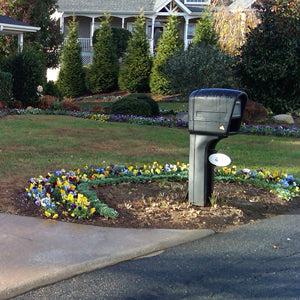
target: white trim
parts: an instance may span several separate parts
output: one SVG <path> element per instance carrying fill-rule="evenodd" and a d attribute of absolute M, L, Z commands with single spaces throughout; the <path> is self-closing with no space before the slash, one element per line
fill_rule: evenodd
<path fill-rule="evenodd" d="M 185 13 L 190 14 L 192 13 L 181 1 L 175 0 L 174 0 L 175 2 Z M 165 7 L 171 2 L 173 1 L 171 0 L 167 0 L 169 1 L 166 1 L 162 4 L 155 10 L 157 13 Z M 180 13 L 176 13 L 174 14 L 178 14 Z"/>
<path fill-rule="evenodd" d="M 29 26 L 19 25 L 8 24 L 4 23 L 0 23 L 0 31 L 4 33 L 10 33 L 10 34 L 14 33 L 31 32 L 36 32 L 40 30 L 40 27 Z"/>

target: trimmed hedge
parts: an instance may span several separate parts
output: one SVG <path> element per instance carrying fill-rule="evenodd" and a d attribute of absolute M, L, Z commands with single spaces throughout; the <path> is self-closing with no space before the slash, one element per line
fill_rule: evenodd
<path fill-rule="evenodd" d="M 150 97 L 145 94 L 130 94 L 113 103 L 111 107 L 111 114 L 117 114 L 132 115 L 148 117 L 155 116 L 159 114 L 159 108 L 157 103 Z"/>

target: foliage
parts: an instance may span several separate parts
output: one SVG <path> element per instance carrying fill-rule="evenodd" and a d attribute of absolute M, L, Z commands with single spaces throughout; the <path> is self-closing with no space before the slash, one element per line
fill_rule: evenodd
<path fill-rule="evenodd" d="M 52 81 L 48 81 L 45 85 L 44 92 L 44 94 L 53 96 L 59 98 L 57 99 L 62 99 L 63 97 L 62 92 L 61 92 L 59 87 L 56 83 Z"/>
<path fill-rule="evenodd" d="M 246 168 L 239 171 L 234 166 L 229 168 L 225 167 L 221 169 L 215 169 L 215 179 L 219 181 L 230 181 L 246 183 L 258 185 L 266 189 L 270 190 L 276 194 L 281 196 L 284 200 L 291 200 L 291 198 L 299 195 L 300 187 L 300 178 L 294 178 L 293 174 L 280 173 L 276 171 L 272 173 L 267 170 L 260 169 L 252 171 Z"/>
<path fill-rule="evenodd" d="M 248 100 L 246 105 L 243 117 L 243 121 L 249 124 L 250 123 L 262 121 L 267 119 L 268 115 L 268 112 L 265 107 L 261 104 L 257 102 L 251 101 L 253 100 Z"/>
<path fill-rule="evenodd" d="M 126 51 L 128 43 L 128 39 L 129 40 L 131 36 L 131 32 L 129 30 L 122 28 L 113 27 L 111 28 L 112 32 L 112 42 L 114 46 L 116 53 L 118 59 L 122 58 L 124 55 Z M 93 44 L 95 44 L 96 43 L 98 34 L 99 28 L 95 30 L 93 37 Z"/>
<path fill-rule="evenodd" d="M 225 88 L 234 88 L 238 87 L 238 81 L 234 76 L 234 71 L 232 67 L 233 63 L 233 59 L 225 53 L 222 52 L 218 47 L 208 44 L 201 43 L 193 45 L 183 52 L 181 51 L 176 51 L 173 56 L 170 56 L 161 68 L 161 70 L 165 77 L 168 78 L 170 92 L 174 94 L 178 93 L 188 95 L 194 90 L 201 88 L 210 88 L 214 87 Z"/>
<path fill-rule="evenodd" d="M 258 7 L 262 22 L 254 29 L 249 33 L 246 44 L 242 48 L 240 65 L 240 75 L 250 97 L 254 100 L 258 101 L 275 113 L 284 113 L 299 107 L 300 97 L 300 28 L 299 24 L 300 20 L 300 12 L 299 1 L 289 0 L 285 1 L 273 0 L 264 0 Z"/>
<path fill-rule="evenodd" d="M 109 92 L 115 90 L 118 86 L 118 82 L 119 64 L 118 64 L 116 52 L 113 45 L 112 38 L 112 32 L 110 24 L 110 17 L 107 15 L 103 17 L 101 22 L 94 47 L 93 61 L 91 65 L 87 70 L 87 77 L 86 79 L 89 90 L 93 93 L 98 93 Z"/>
<path fill-rule="evenodd" d="M 58 101 L 59 100 L 55 97 L 50 95 L 45 95 L 41 97 L 40 96 L 39 104 L 38 102 L 38 107 L 43 110 L 49 109 L 52 108 L 54 103 Z"/>
<path fill-rule="evenodd" d="M 144 99 L 140 99 L 132 94 L 133 96 L 130 95 L 122 98 L 111 105 L 111 114 L 132 115 L 139 116 L 150 117 L 152 113 L 151 105 L 145 100 Z"/>
<path fill-rule="evenodd" d="M 67 111 L 80 111 L 80 106 L 76 104 L 71 100 L 73 99 L 66 99 L 62 101 L 62 108 Z"/>
<path fill-rule="evenodd" d="M 26 33 L 24 39 L 25 44 L 34 44 L 36 48 L 42 52 L 46 59 L 46 67 L 56 67 L 58 63 L 60 46 L 63 40 L 63 37 L 60 31 L 59 23 L 51 17 L 57 8 L 57 0 L 0 0 L 0 13 L 5 15 L 41 28 L 37 33 Z M 17 38 L 10 36 L 1 37 L 1 45 L 2 53 L 7 55 L 10 53 L 15 52 L 17 43 Z"/>
<path fill-rule="evenodd" d="M 105 217 L 113 218 L 117 218 L 117 212 L 110 208 L 105 204 L 100 202 L 96 194 L 89 189 L 90 186 L 86 183 L 87 179 L 86 173 L 81 174 L 80 170 L 66 172 L 64 169 L 60 171 L 56 171 L 48 174 L 44 177 L 40 176 L 37 178 L 31 178 L 31 183 L 27 190 L 26 199 L 35 201 L 35 204 L 39 206 L 44 210 L 45 216 L 55 218 L 59 217 L 59 213 L 66 217 L 79 218 L 88 218 L 96 212 Z"/>
<path fill-rule="evenodd" d="M 215 30 L 214 26 L 213 18 L 213 14 L 212 14 L 210 9 L 206 9 L 197 22 L 196 25 L 193 38 L 193 44 L 205 43 L 215 45 L 219 44 L 218 43 L 219 37 Z"/>
<path fill-rule="evenodd" d="M 134 29 L 131 37 L 129 40 L 127 50 L 126 49 L 127 54 L 124 59 L 122 68 L 121 68 L 119 76 L 119 84 L 120 88 L 125 90 L 129 92 L 145 92 L 149 91 L 149 80 L 151 69 L 151 63 L 152 63 L 150 55 L 149 46 L 145 30 L 145 18 L 141 16 L 137 17 L 134 25 Z"/>
<path fill-rule="evenodd" d="M 169 79 L 162 73 L 161 68 L 170 56 L 178 49 L 182 49 L 183 44 L 180 38 L 179 30 L 177 24 L 178 26 L 178 18 L 174 15 L 168 17 L 168 21 L 164 29 L 162 36 L 159 40 L 156 54 L 154 58 L 153 64 L 150 77 L 150 85 L 151 93 L 156 94 L 166 94 L 170 93 L 170 85 L 171 83 Z"/>
<path fill-rule="evenodd" d="M 232 56 L 239 54 L 239 50 L 241 46 L 245 43 L 247 34 L 251 29 L 256 27 L 259 22 L 255 10 L 248 10 L 246 11 L 239 6 L 234 12 L 229 10 L 228 6 L 222 5 L 213 11 L 214 29 L 219 37 L 219 45 L 222 50 Z"/>
<path fill-rule="evenodd" d="M 188 179 L 189 166 L 183 163 L 169 164 L 162 165 L 156 162 L 152 164 L 146 164 L 141 167 L 133 165 L 126 166 L 114 164 L 97 168 L 93 166 L 66 172 L 64 169 L 47 174 L 45 177 L 41 176 L 30 179 L 30 186 L 26 189 L 27 193 L 25 196 L 27 200 L 34 201 L 36 205 L 41 207 L 47 217 L 58 218 L 60 214 L 66 217 L 77 218 L 89 218 L 96 212 L 105 217 L 116 218 L 119 214 L 104 203 L 101 203 L 96 194 L 90 190 L 90 186 L 109 184 L 115 184 L 125 182 L 146 182 L 156 180 L 176 180 L 184 181 Z M 255 184 L 272 191 L 287 200 L 299 195 L 300 178 L 295 178 L 290 174 L 276 172 L 264 171 L 261 169 L 253 171 L 249 169 L 245 169 L 237 171 L 235 167 L 229 168 L 214 169 L 216 181 L 231 181 Z"/>
<path fill-rule="evenodd" d="M 21 101 L 24 107 L 28 106 L 32 106 L 36 107 L 38 102 L 38 97 L 36 89 L 38 85 L 43 85 L 46 80 L 45 77 L 45 66 L 44 61 L 38 53 L 32 49 L 28 48 L 24 48 L 23 52 L 10 55 L 4 62 L 2 66 L 2 70 L 11 73 L 13 77 L 13 85 L 12 89 L 13 97 L 17 100 Z"/>
<path fill-rule="evenodd" d="M 82 95 L 85 91 L 85 87 L 84 72 L 82 63 L 81 52 L 81 47 L 78 41 L 78 25 L 74 17 L 70 24 L 67 37 L 62 49 L 61 66 L 58 78 L 58 85 L 60 89 L 64 96 L 70 97 L 74 97 Z"/>
<path fill-rule="evenodd" d="M 8 105 L 9 107 L 9 103 L 12 99 L 12 92 L 13 82 L 13 78 L 12 74 L 8 72 L 4 72 L 0 71 L 0 99 L 3 105 Z"/>

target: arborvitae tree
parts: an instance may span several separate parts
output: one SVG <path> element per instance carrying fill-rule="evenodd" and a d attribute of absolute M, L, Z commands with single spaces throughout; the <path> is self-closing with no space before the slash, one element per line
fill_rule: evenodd
<path fill-rule="evenodd" d="M 170 91 L 170 83 L 168 78 L 161 72 L 161 68 L 167 60 L 175 51 L 177 49 L 183 46 L 183 44 L 180 38 L 180 35 L 178 27 L 178 20 L 177 16 L 173 15 L 168 18 L 168 21 L 164 29 L 162 36 L 159 40 L 156 54 L 154 58 L 153 65 L 151 72 L 150 79 L 150 89 L 153 94 L 168 94 Z"/>
<path fill-rule="evenodd" d="M 110 18 L 107 14 L 102 20 L 99 30 L 97 34 L 96 42 L 94 46 L 93 63 L 87 71 L 87 83 L 89 90 L 93 93 L 99 93 L 112 91 L 118 88 L 118 82 L 119 64 L 117 60 L 116 52 L 113 45 L 112 40 L 112 32 L 110 22 Z"/>
<path fill-rule="evenodd" d="M 252 99 L 260 102 L 266 107 L 270 108 L 275 113 L 283 113 L 299 107 L 300 91 L 300 28 L 299 24 L 300 16 L 300 8 L 298 0 L 263 0 L 257 8 L 261 18 L 261 23 L 249 33 L 247 40 L 241 51 L 240 75 L 248 93 Z"/>
<path fill-rule="evenodd" d="M 85 85 L 84 72 L 82 63 L 81 52 L 81 46 L 78 40 L 78 25 L 74 17 L 73 18 L 68 29 L 68 33 L 67 38 L 63 46 L 62 53 L 61 61 L 62 65 L 59 74 L 58 80 L 58 84 L 64 96 L 70 97 L 74 97 L 82 95 L 85 91 Z"/>
<path fill-rule="evenodd" d="M 57 0 L 0 0 L 0 13 L 9 17 L 11 17 L 17 20 L 22 21 L 41 28 L 37 33 L 26 33 L 24 36 L 24 44 L 30 44 L 32 48 L 34 43 L 36 49 L 42 52 L 46 59 L 47 67 L 56 67 L 58 64 L 60 52 L 60 47 L 63 40 L 63 36 L 60 31 L 59 22 L 55 20 L 51 17 L 57 8 Z M 0 36 L 0 51 L 7 56 L 9 53 L 14 52 L 17 48 L 17 39 L 13 36 Z"/>
<path fill-rule="evenodd" d="M 119 59 L 124 57 L 128 43 L 128 41 L 131 36 L 132 35 L 130 31 L 124 28 L 112 27 L 112 42 L 115 48 L 117 57 Z M 96 29 L 93 35 L 93 46 L 96 42 L 97 35 L 99 30 L 99 29 L 100 28 Z"/>
<path fill-rule="evenodd" d="M 193 45 L 196 45 L 202 43 L 217 45 L 218 43 L 219 37 L 215 30 L 213 26 L 214 24 L 213 20 L 213 16 L 210 10 L 211 9 L 206 9 L 200 19 L 197 21 L 194 33 L 193 41 Z"/>
<path fill-rule="evenodd" d="M 149 80 L 151 68 L 151 59 L 150 55 L 149 46 L 145 30 L 145 18 L 141 16 L 138 16 L 134 24 L 134 29 L 131 37 L 128 43 L 127 51 L 127 55 L 124 59 L 124 63 L 120 71 L 119 78 L 119 84 L 120 88 L 128 91 L 129 92 L 149 92 Z"/>

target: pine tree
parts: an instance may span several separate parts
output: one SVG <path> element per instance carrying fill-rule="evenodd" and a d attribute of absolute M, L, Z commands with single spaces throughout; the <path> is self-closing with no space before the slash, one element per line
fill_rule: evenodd
<path fill-rule="evenodd" d="M 217 45 L 219 39 L 218 35 L 214 29 L 213 25 L 213 16 L 210 10 L 206 9 L 201 17 L 196 24 L 193 40 L 193 45 L 196 45 L 202 43 Z"/>
<path fill-rule="evenodd" d="M 74 17 L 73 18 L 68 29 L 68 33 L 66 41 L 63 46 L 62 53 L 61 61 L 62 65 L 59 73 L 58 84 L 65 97 L 74 97 L 82 95 L 84 93 L 85 89 L 84 70 L 83 70 L 81 54 L 81 47 L 78 41 L 78 25 Z"/>
<path fill-rule="evenodd" d="M 127 50 L 127 55 L 124 59 L 124 63 L 120 71 L 119 78 L 119 84 L 120 88 L 128 91 L 129 92 L 149 92 L 149 80 L 151 68 L 151 59 L 150 55 L 149 46 L 145 30 L 145 18 L 141 16 L 138 16 L 134 24 L 134 29 L 132 33 L 132 36 L 129 40 Z"/>
<path fill-rule="evenodd" d="M 118 81 L 119 65 L 117 59 L 116 52 L 113 45 L 112 40 L 112 32 L 110 22 L 110 18 L 107 14 L 103 19 L 100 26 L 94 46 L 93 62 L 87 72 L 87 83 L 89 90 L 93 93 L 99 93 L 112 91 L 118 88 Z"/>
<path fill-rule="evenodd" d="M 168 57 L 172 56 L 176 49 L 181 48 L 183 44 L 180 38 L 179 30 L 177 26 L 178 24 L 178 18 L 174 15 L 169 17 L 162 36 L 159 40 L 156 54 L 154 58 L 153 65 L 151 72 L 150 79 L 150 89 L 153 94 L 168 94 L 170 91 L 170 82 L 168 78 L 161 72 L 161 68 L 165 63 L 167 61 Z"/>

